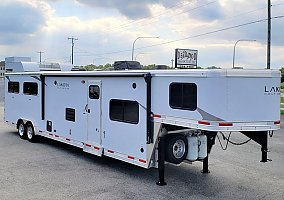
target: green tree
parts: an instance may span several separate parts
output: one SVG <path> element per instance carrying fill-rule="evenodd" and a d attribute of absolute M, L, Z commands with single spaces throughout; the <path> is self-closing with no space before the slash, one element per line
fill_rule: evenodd
<path fill-rule="evenodd" d="M 151 70 L 155 69 L 155 64 L 150 64 L 152 65 L 143 66 L 142 69 L 145 70 Z"/>
<path fill-rule="evenodd" d="M 281 74 L 281 83 L 284 82 L 284 70 L 283 66 L 280 70 Z M 283 87 L 284 89 L 284 86 Z"/>
<path fill-rule="evenodd" d="M 90 64 L 92 65 L 83 66 L 83 68 L 84 68 L 88 71 L 92 71 L 96 69 L 98 67 L 96 65 Z"/>
<path fill-rule="evenodd" d="M 207 67 L 207 69 L 222 69 L 220 67 L 212 66 L 211 67 Z"/>

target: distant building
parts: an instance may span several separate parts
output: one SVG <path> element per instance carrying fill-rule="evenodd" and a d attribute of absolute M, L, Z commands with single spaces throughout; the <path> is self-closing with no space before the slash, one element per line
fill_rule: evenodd
<path fill-rule="evenodd" d="M 0 64 L 0 77 L 4 77 L 5 69 L 5 61 L 1 61 Z"/>

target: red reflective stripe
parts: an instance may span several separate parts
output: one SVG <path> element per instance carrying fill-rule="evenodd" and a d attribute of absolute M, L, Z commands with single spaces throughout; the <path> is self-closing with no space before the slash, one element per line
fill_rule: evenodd
<path fill-rule="evenodd" d="M 99 150 L 100 150 L 100 148 L 95 146 L 94 145 L 94 149 Z"/>
<path fill-rule="evenodd" d="M 114 153 L 114 151 L 110 150 L 107 151 L 110 153 Z"/>
<path fill-rule="evenodd" d="M 127 157 L 130 159 L 134 159 L 136 157 L 130 156 Z"/>
<path fill-rule="evenodd" d="M 156 114 L 151 115 L 155 118 L 161 118 L 161 115 L 157 114 Z"/>
<path fill-rule="evenodd" d="M 205 125 L 210 125 L 210 122 L 202 121 L 198 121 L 198 124 Z"/>
<path fill-rule="evenodd" d="M 139 158 L 139 162 L 146 163 L 146 160 L 140 159 Z"/>
<path fill-rule="evenodd" d="M 280 121 L 276 121 L 275 120 L 274 125 L 280 125 Z"/>
<path fill-rule="evenodd" d="M 58 135 L 54 135 L 56 137 L 60 137 Z"/>
<path fill-rule="evenodd" d="M 219 123 L 219 126 L 233 126 L 233 123 L 228 123 L 224 122 L 226 123 Z"/>
<path fill-rule="evenodd" d="M 48 134 L 51 136 L 53 136 L 53 134 Z"/>
<path fill-rule="evenodd" d="M 68 141 L 70 141 L 70 139 L 68 138 L 65 139 Z"/>
<path fill-rule="evenodd" d="M 91 145 L 89 144 L 84 144 L 88 147 L 91 147 Z"/>

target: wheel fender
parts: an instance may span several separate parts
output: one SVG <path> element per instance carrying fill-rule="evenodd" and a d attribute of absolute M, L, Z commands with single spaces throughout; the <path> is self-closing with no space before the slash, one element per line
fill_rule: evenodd
<path fill-rule="evenodd" d="M 34 129 L 34 134 L 37 135 L 38 135 L 38 131 L 39 131 L 37 124 L 33 121 L 29 119 L 25 118 L 25 119 L 22 118 L 18 120 L 18 123 L 21 119 L 23 121 L 25 125 L 29 123 L 32 124 L 32 125 Z"/>

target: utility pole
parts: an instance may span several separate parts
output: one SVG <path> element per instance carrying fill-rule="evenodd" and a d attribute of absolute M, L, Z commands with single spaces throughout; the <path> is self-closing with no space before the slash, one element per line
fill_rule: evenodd
<path fill-rule="evenodd" d="M 271 0 L 268 0 L 268 31 L 267 46 L 267 69 L 270 69 L 271 52 Z"/>
<path fill-rule="evenodd" d="M 45 52 L 40 51 L 36 53 L 39 53 L 39 62 L 41 65 L 42 59 L 42 54 Z"/>
<path fill-rule="evenodd" d="M 172 68 L 175 68 L 173 67 L 174 59 L 171 60 L 172 64 Z"/>
<path fill-rule="evenodd" d="M 71 63 L 73 66 L 74 62 L 74 41 L 78 40 L 78 38 L 70 37 L 69 36 L 68 40 L 71 40 Z"/>

